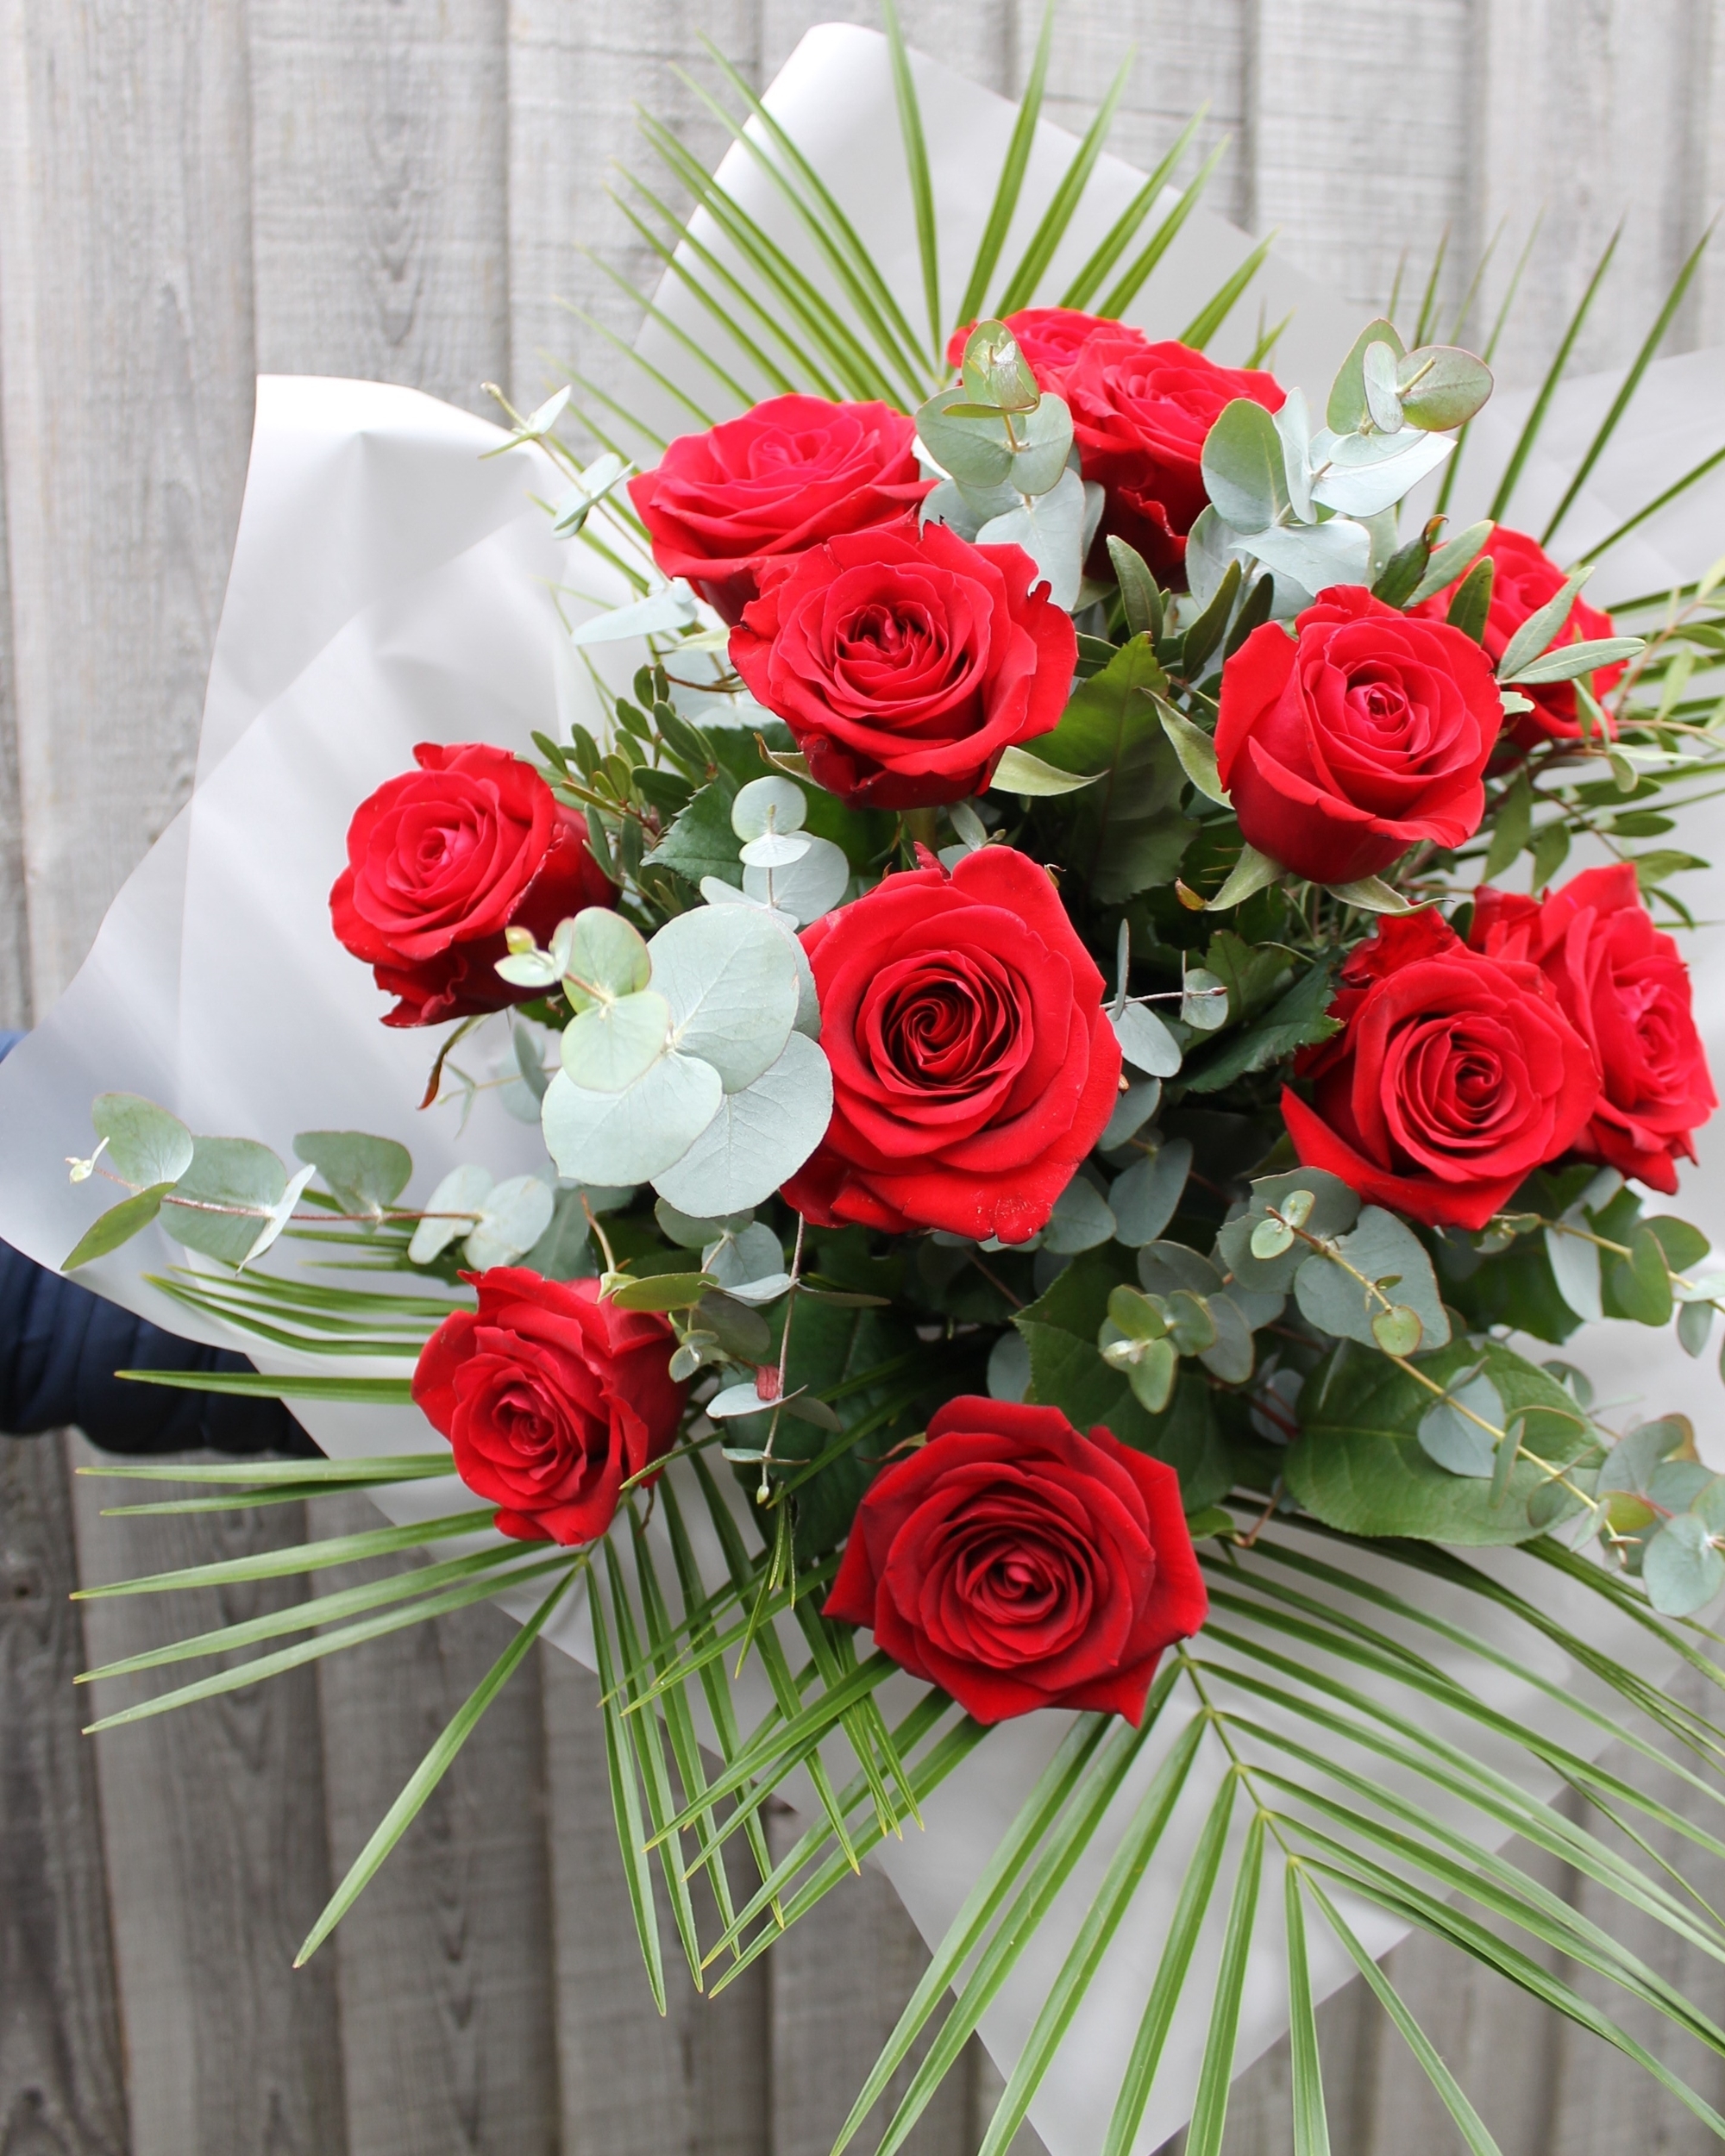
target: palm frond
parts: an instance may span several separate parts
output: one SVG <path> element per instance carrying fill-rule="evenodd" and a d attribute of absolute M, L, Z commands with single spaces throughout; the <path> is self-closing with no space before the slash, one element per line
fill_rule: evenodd
<path fill-rule="evenodd" d="M 1051 54 L 1054 18 L 1053 0 L 1046 0 L 1030 72 L 969 279 L 957 313 L 957 324 L 962 326 L 977 319 L 984 312 L 987 297 L 1019 198 L 1043 102 Z"/>
<path fill-rule="evenodd" d="M 1130 77 L 1137 48 L 1130 47 L 1077 147 L 1019 263 L 997 301 L 998 314 L 1004 316 L 1029 304 L 1071 222 L 1111 128 L 1113 117 Z"/>
<path fill-rule="evenodd" d="M 894 0 L 883 0 L 883 16 L 891 57 L 896 105 L 915 216 L 928 325 L 928 351 L 938 367 L 942 356 L 943 326 L 940 301 L 938 222 L 925 137 L 908 52 Z"/>
<path fill-rule="evenodd" d="M 1494 522 L 1502 518 L 1512 499 L 1521 473 L 1542 429 L 1550 405 L 1566 369 L 1575 345 L 1612 261 L 1622 232 L 1621 222 L 1603 251 L 1569 322 L 1501 478 L 1488 513 Z"/>

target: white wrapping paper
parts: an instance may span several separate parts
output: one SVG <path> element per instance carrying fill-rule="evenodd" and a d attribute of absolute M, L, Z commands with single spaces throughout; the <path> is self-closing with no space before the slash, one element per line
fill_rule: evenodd
<path fill-rule="evenodd" d="M 354 1126 L 396 1135 L 414 1151 L 417 1196 L 460 1159 L 483 1159 L 499 1176 L 541 1165 L 539 1138 L 482 1094 L 464 1133 L 452 1108 L 417 1114 L 429 1041 L 378 1024 L 383 1000 L 329 933 L 325 904 L 354 804 L 409 761 L 415 741 L 481 738 L 522 749 L 560 711 L 552 585 L 570 580 L 604 599 L 593 557 L 555 543 L 527 492 L 544 486 L 544 466 L 525 449 L 479 463 L 497 431 L 414 392 L 363 383 L 272 379 L 260 381 L 253 463 L 211 675 L 195 795 L 116 900 L 87 962 L 60 1002 L 0 1070 L 0 1235 L 55 1265 L 97 1211 L 96 1186 L 69 1187 L 63 1157 L 89 1150 L 88 1101 L 97 1090 L 133 1088 L 170 1106 L 198 1131 L 260 1137 L 288 1157 L 296 1130 Z M 804 40 L 769 97 L 904 294 L 921 291 L 882 46 L 871 34 L 828 27 Z M 1095 2156 L 1160 1950 L 1180 1876 L 1221 1769 L 1208 1745 L 1173 1826 L 1032 2114 L 1051 2156 Z M 938 1940 L 1066 1725 L 1047 1714 L 999 1729 L 879 1858 L 925 1938 Z M 919 61 L 946 242 L 943 282 L 956 291 L 986 199 L 973 174 L 994 170 L 1010 121 L 1001 100 Z M 1725 439 L 1725 355 L 1703 354 L 1654 369 L 1640 395 L 1633 439 L 1600 466 L 1579 512 L 1608 528 L 1703 452 L 1640 417 L 1662 411 L 1666 382 L 1703 399 Z M 1093 1847 L 982 2026 L 990 2050 L 1008 2071 L 1138 1793 L 1177 1730 L 1183 1705 L 1156 1734 Z M 1264 279 L 1268 317 L 1299 310 L 1280 349 L 1281 371 L 1319 397 L 1356 326 L 1344 309 L 1273 261 Z M 1645 589 L 1693 574 L 1718 552 L 1723 488 L 1713 485 L 1646 529 L 1615 587 Z M 1195 2084 L 1224 1907 L 1215 1908 L 1141 2135 L 1151 2149 L 1185 2122 Z M 1200 212 L 1137 316 L 1163 333 L 1179 328 L 1248 243 Z M 1703 1365 L 1698 1387 L 1669 1342 L 1622 1326 L 1582 1345 L 1580 1359 L 1621 1368 L 1658 1401 L 1694 1396 L 1704 1447 L 1716 1423 L 1717 1381 Z M 101 1291 L 171 1327 L 253 1351 L 255 1344 L 195 1319 L 141 1280 L 180 1256 L 155 1230 L 86 1272 Z M 1236 2059 L 1242 2068 L 1286 2027 L 1279 1894 L 1260 1913 Z M 428 1432 L 415 1412 L 304 1407 L 302 1417 L 333 1455 L 423 1448 Z M 790 252 L 804 249 L 784 205 L 735 152 L 724 176 Z M 1051 127 L 1040 132 L 1018 229 L 1037 216 L 1071 146 Z M 1130 167 L 1103 159 L 1080 226 L 1088 236 L 1137 185 Z M 1703 1020 L 1716 1050 L 1725 1047 L 1725 944 L 1700 965 Z M 1725 1212 L 1725 1165 L 1716 1145 L 1682 1209 L 1707 1224 Z M 1548 439 L 1565 444 L 1610 387 L 1579 383 L 1558 400 Z M 1550 1725 L 1552 1709 L 1528 1683 L 1501 1673 L 1494 1702 L 1526 1725 Z M 418 1485 L 380 1501 L 399 1519 L 448 1509 L 448 1486 Z M 1320 1996 L 1352 1970 L 1319 1926 L 1311 1940 Z M 1466 493 L 1501 457 L 1506 418 L 1480 428 Z M 687 354 L 652 330 L 653 362 L 694 387 Z M 1379 1955 L 1399 1934 L 1383 1917 L 1353 1909 L 1356 1929 Z M 584 1617 L 570 1607 L 551 1637 L 590 1661 Z M 1518 1637 L 1525 1664 L 1562 1683 L 1574 1674 Z M 1255 301 L 1234 333 L 1234 357 L 1254 334 Z"/>

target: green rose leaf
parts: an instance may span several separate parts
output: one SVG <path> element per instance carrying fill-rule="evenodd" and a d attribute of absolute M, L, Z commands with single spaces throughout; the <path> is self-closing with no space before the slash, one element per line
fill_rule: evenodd
<path fill-rule="evenodd" d="M 138 1192 L 104 1213 L 83 1235 L 62 1264 L 62 1271 L 69 1273 L 119 1247 L 157 1218 L 164 1198 L 174 1186 L 164 1181 Z"/>
<path fill-rule="evenodd" d="M 1320 1522 L 1367 1537 L 1402 1536 L 1471 1547 L 1517 1543 L 1540 1531 L 1528 1517 L 1527 1505 L 1548 1482 L 1544 1470 L 1525 1457 L 1514 1466 L 1503 1501 L 1494 1504 L 1490 1480 L 1453 1473 L 1429 1457 L 1420 1441 L 1419 1428 L 1434 1398 L 1427 1386 L 1380 1356 L 1345 1341 L 1310 1376 L 1298 1401 L 1301 1433 L 1286 1453 L 1284 1476 L 1295 1500 Z M 1481 1362 L 1508 1417 L 1523 1419 L 1525 1448 L 1553 1465 L 1570 1459 L 1589 1442 L 1584 1423 L 1571 1396 L 1547 1375 L 1495 1341 L 1480 1347 L 1458 1340 L 1419 1363 L 1424 1376 L 1444 1386 Z"/>

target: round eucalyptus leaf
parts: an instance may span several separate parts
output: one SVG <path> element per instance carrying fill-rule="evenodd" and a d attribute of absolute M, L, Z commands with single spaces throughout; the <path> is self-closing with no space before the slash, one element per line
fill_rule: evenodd
<path fill-rule="evenodd" d="M 469 1265 L 477 1270 L 511 1264 L 535 1246 L 551 1224 L 555 1206 L 553 1194 L 544 1181 L 535 1175 L 521 1175 L 495 1185 L 483 1200 L 479 1225 L 467 1238 L 464 1253 Z"/>
<path fill-rule="evenodd" d="M 1069 611 L 1076 605 L 1082 573 L 1086 506 L 1085 486 L 1077 472 L 1063 468 L 1053 486 L 1030 498 L 1019 500 L 1006 512 L 982 524 L 975 536 L 979 544 L 1015 543 L 1031 556 L 1049 587 L 1053 604 Z"/>
<path fill-rule="evenodd" d="M 654 987 L 670 1007 L 673 1045 L 686 1057 L 698 1057 L 717 1071 L 727 1094 L 739 1092 L 756 1081 L 777 1061 L 791 1033 L 800 1004 L 798 971 L 781 931 L 754 906 L 701 906 L 671 920 L 650 943 Z M 718 1206 L 718 1211 L 737 1211 L 750 1200 Z M 698 1204 L 683 1208 L 698 1213 L 714 1209 Z"/>
<path fill-rule="evenodd" d="M 91 1108 L 91 1123 L 98 1137 L 106 1141 L 106 1158 L 116 1174 L 135 1188 L 179 1181 L 193 1163 L 194 1144 L 191 1131 L 179 1119 L 142 1096 L 118 1092 L 97 1095 Z"/>
<path fill-rule="evenodd" d="M 1034 409 L 1039 396 L 1038 387 L 1011 329 L 1000 320 L 986 320 L 976 324 L 965 342 L 960 371 L 964 388 L 970 401 L 1017 412 Z"/>
<path fill-rule="evenodd" d="M 1095 1247 L 1112 1239 L 1115 1232 L 1115 1218 L 1106 1198 L 1082 1175 L 1075 1174 L 1056 1202 L 1042 1235 L 1042 1247 L 1067 1256 Z"/>
<path fill-rule="evenodd" d="M 718 1285 L 732 1294 L 749 1283 L 784 1274 L 784 1251 L 776 1234 L 763 1224 L 752 1222 L 733 1235 L 723 1235 L 703 1249 L 702 1268 Z"/>
<path fill-rule="evenodd" d="M 1183 1023 L 1201 1031 L 1214 1031 L 1226 1025 L 1230 1012 L 1227 987 L 1215 974 L 1200 967 L 1188 970 L 1183 980 L 1180 1018 Z"/>
<path fill-rule="evenodd" d="M 731 808 L 731 829 L 741 840 L 756 841 L 771 833 L 787 835 L 800 830 L 806 820 L 807 799 L 803 789 L 788 777 L 767 775 L 748 782 L 739 789 Z"/>
<path fill-rule="evenodd" d="M 283 1164 L 270 1149 L 248 1138 L 196 1138 L 192 1160 L 164 1203 L 160 1219 L 169 1233 L 185 1246 L 238 1267 L 244 1263 L 285 1192 L 287 1179 Z"/>
<path fill-rule="evenodd" d="M 562 1067 L 577 1084 L 596 1092 L 619 1093 L 642 1078 L 667 1048 L 671 1013 L 664 996 L 652 989 L 643 989 L 606 1003 L 597 1003 L 572 1019 L 561 1036 Z"/>
<path fill-rule="evenodd" d="M 1379 340 L 1367 345 L 1362 360 L 1363 384 L 1368 414 L 1374 427 L 1381 433 L 1394 436 L 1404 424 L 1402 408 L 1397 392 L 1397 354 L 1390 345 Z"/>
<path fill-rule="evenodd" d="M 1127 1379 L 1133 1395 L 1148 1413 L 1159 1414 L 1166 1408 L 1177 1373 L 1178 1357 L 1173 1340 L 1164 1338 L 1147 1343 L 1141 1356 L 1127 1367 Z"/>
<path fill-rule="evenodd" d="M 770 832 L 746 842 L 740 849 L 740 858 L 745 867 L 779 869 L 787 868 L 804 858 L 812 841 L 800 835 Z"/>
<path fill-rule="evenodd" d="M 412 1174 L 412 1158 L 407 1149 L 393 1140 L 367 1133 L 348 1131 L 309 1131 L 295 1136 L 294 1150 L 298 1160 L 312 1166 L 346 1212 L 379 1215 L 398 1200 Z"/>
<path fill-rule="evenodd" d="M 535 950 L 509 954 L 495 962 L 495 969 L 499 976 L 514 986 L 532 989 L 548 989 L 555 985 L 562 968 L 549 953 Z"/>
<path fill-rule="evenodd" d="M 769 1411 L 774 1403 L 762 1399 L 752 1380 L 724 1388 L 706 1404 L 703 1412 L 715 1421 Z"/>
<path fill-rule="evenodd" d="M 986 1381 L 989 1396 L 1000 1401 L 1022 1401 L 1030 1387 L 1031 1373 L 1029 1349 L 1019 1332 L 1010 1328 L 995 1341 L 988 1360 Z"/>
<path fill-rule="evenodd" d="M 1109 1201 L 1116 1220 L 1115 1238 L 1128 1247 L 1139 1248 L 1157 1241 L 1173 1217 L 1185 1188 L 1193 1159 L 1193 1147 L 1189 1138 L 1175 1138 L 1126 1169 L 1111 1188 Z"/>
<path fill-rule="evenodd" d="M 1653 1606 L 1662 1614 L 1673 1616 L 1690 1616 L 1709 1602 L 1725 1583 L 1725 1559 L 1713 1543 L 1705 1523 L 1691 1512 L 1673 1516 L 1647 1543 L 1643 1555 L 1642 1578 Z"/>
<path fill-rule="evenodd" d="M 1254 399 L 1235 398 L 1226 406 L 1209 428 L 1201 451 L 1202 473 L 1208 494 L 1220 517 L 1239 532 L 1255 532 L 1271 525 L 1289 505 L 1284 448 L 1271 415 Z"/>
<path fill-rule="evenodd" d="M 1057 394 L 1044 394 L 1035 407 L 1014 423 L 1014 431 L 1018 442 L 1009 475 L 1011 484 L 1022 494 L 1032 497 L 1044 495 L 1062 484 L 1073 442 L 1073 424 L 1069 407 Z M 1082 505 L 1082 482 L 1078 491 Z"/>
<path fill-rule="evenodd" d="M 682 1157 L 711 1124 L 724 1097 L 719 1074 L 708 1062 L 674 1052 L 662 1056 L 636 1085 L 621 1093 L 603 1093 L 580 1087 L 563 1071 L 554 1075 L 543 1104 L 542 1124 L 547 1146 L 561 1175 L 577 1181 L 612 1184 L 649 1182 Z"/>
<path fill-rule="evenodd" d="M 1465 425 L 1488 401 L 1494 385 L 1492 373 L 1481 359 L 1461 348 L 1426 346 L 1408 354 L 1400 362 L 1396 372 L 1401 411 L 1408 423 L 1421 429 L 1449 429 Z"/>
<path fill-rule="evenodd" d="M 458 1166 L 442 1179 L 429 1198 L 409 1244 L 409 1262 L 417 1264 L 428 1264 L 453 1242 L 472 1232 L 493 1181 L 489 1169 L 474 1163 Z"/>
<path fill-rule="evenodd" d="M 683 1213 L 661 1198 L 655 1205 L 655 1217 L 662 1230 L 672 1243 L 699 1252 L 722 1238 L 728 1231 L 746 1225 L 746 1216 L 739 1216 L 731 1222 L 694 1217 Z"/>
<path fill-rule="evenodd" d="M 258 1232 L 241 1265 L 248 1264 L 269 1249 L 286 1228 L 299 1199 L 317 1170 L 309 1165 L 301 1169 L 287 1181 L 283 1194 Z"/>
<path fill-rule="evenodd" d="M 1371 1320 L 1372 1335 L 1380 1350 L 1389 1355 L 1408 1356 L 1415 1352 L 1422 1342 L 1423 1328 L 1419 1314 L 1406 1304 L 1392 1303 L 1388 1308 L 1377 1311 Z"/>
<path fill-rule="evenodd" d="M 1492 1476 L 1498 1440 L 1491 1432 L 1503 1430 L 1505 1412 L 1502 1397 L 1489 1375 L 1480 1374 L 1435 1401 L 1421 1418 L 1416 1430 L 1419 1442 L 1426 1455 L 1452 1474 L 1484 1479 Z"/>
<path fill-rule="evenodd" d="M 1177 1041 L 1161 1019 L 1145 1005 L 1128 1002 L 1120 1012 L 1109 1017 L 1125 1060 L 1147 1075 L 1160 1079 L 1176 1075 L 1181 1065 L 1181 1052 Z"/>
<path fill-rule="evenodd" d="M 968 403 L 968 393 L 962 383 L 941 392 L 921 406 L 916 415 L 918 436 L 932 462 L 965 489 L 997 487 L 1013 478 L 1014 454 L 1007 442 L 1004 417 L 948 417 L 946 407 Z"/>
<path fill-rule="evenodd" d="M 841 848 L 823 837 L 811 837 L 803 841 L 805 849 L 800 858 L 787 867 L 771 870 L 772 910 L 794 918 L 796 924 L 806 925 L 831 910 L 843 899 L 850 879 L 850 863 Z M 748 862 L 745 850 L 743 894 L 767 904 L 768 869 Z"/>
<path fill-rule="evenodd" d="M 1313 485 L 1314 500 L 1351 518 L 1370 518 L 1389 509 L 1453 453 L 1454 443 L 1447 437 L 1412 431 L 1393 437 L 1366 437 L 1375 448 L 1385 445 L 1372 459 L 1350 468 L 1339 454 L 1333 468 Z"/>
<path fill-rule="evenodd" d="M 558 949 L 563 973 L 620 998 L 648 987 L 651 969 L 646 942 L 630 923 L 607 907 L 588 907 L 575 916 L 566 950 Z"/>
<path fill-rule="evenodd" d="M 683 1213 L 716 1216 L 758 1206 L 803 1164 L 824 1136 L 832 1112 L 831 1071 L 821 1050 L 803 1035 L 792 1033 L 773 1067 L 750 1087 L 725 1095 L 706 1130 L 674 1164 L 654 1177 L 659 1193 Z"/>

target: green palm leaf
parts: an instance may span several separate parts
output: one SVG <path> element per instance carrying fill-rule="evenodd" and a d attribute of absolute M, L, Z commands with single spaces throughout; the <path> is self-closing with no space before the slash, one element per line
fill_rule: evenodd
<path fill-rule="evenodd" d="M 1051 56 L 1054 17 L 1053 0 L 1047 0 L 1026 85 L 1019 105 L 990 208 L 957 317 L 957 326 L 968 324 L 982 315 L 988 293 L 1019 202 L 1040 113 Z"/>

